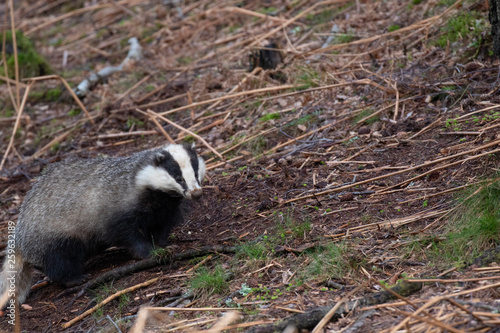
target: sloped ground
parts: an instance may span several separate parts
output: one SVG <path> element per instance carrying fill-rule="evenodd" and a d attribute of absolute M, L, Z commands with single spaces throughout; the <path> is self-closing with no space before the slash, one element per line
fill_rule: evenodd
<path fill-rule="evenodd" d="M 160 281 L 127 293 L 67 329 L 76 332 L 105 330 L 111 332 L 130 328 L 141 305 L 166 306 L 165 300 L 193 290 L 184 307 L 241 307 L 242 318 L 230 323 L 256 325 L 287 317 L 294 313 L 337 302 L 347 295 L 349 301 L 371 293 L 402 278 L 439 278 L 407 298 L 411 301 L 363 308 L 327 325 L 330 331 L 388 332 L 397 329 L 415 332 L 444 329 L 486 331 L 498 323 L 496 264 L 485 271 L 464 266 L 445 272 L 495 246 L 495 231 L 479 245 L 470 240 L 456 241 L 469 249 L 458 253 L 449 250 L 451 234 L 458 217 L 467 213 L 467 203 L 457 208 L 456 193 L 473 188 L 461 197 L 473 196 L 496 182 L 490 181 L 477 190 L 476 184 L 498 173 L 498 61 L 490 56 L 491 41 L 484 2 L 418 1 L 295 1 L 151 1 L 18 1 L 14 11 L 15 23 L 49 62 L 53 71 L 74 87 L 90 74 L 110 65 L 118 65 L 127 55 L 129 38 L 138 37 L 144 58 L 95 86 L 82 101 L 94 126 L 58 79 L 36 81 L 28 96 L 19 127 L 15 127 L 16 82 L 1 86 L 1 151 L 6 152 L 13 129 L 16 135 L 0 175 L 1 229 L 17 219 L 19 206 L 32 181 L 46 164 L 69 156 L 94 157 L 103 155 L 120 156 L 164 144 L 166 140 L 151 117 L 138 111 L 149 109 L 203 138 L 207 144 L 158 118 L 166 132 L 178 142 L 194 141 L 209 167 L 203 199 L 193 203 L 186 224 L 176 228 L 172 236 L 173 253 L 215 245 L 238 246 L 236 253 L 218 253 L 184 261 L 174 261 L 109 282 L 75 299 L 75 294 L 58 297 L 64 288 L 51 285 L 33 291 L 21 313 L 21 329 L 31 332 L 60 331 L 65 323 L 117 291 L 160 276 Z M 146 331 L 186 330 L 187 319 L 198 319 L 197 329 L 208 329 L 220 316 L 214 311 L 181 312 L 168 316 L 168 311 L 148 318 Z M 123 251 L 114 249 L 90 261 L 87 268 L 93 279 L 106 271 L 132 262 Z M 282 52 L 283 62 L 277 69 L 255 70 L 249 64 L 269 42 Z M 19 86 L 20 101 L 30 80 L 24 79 Z M 0 328 L 13 329 L 3 317 Z M 409 317 L 418 308 L 418 317 Z M 210 148 L 223 155 L 221 160 Z"/>

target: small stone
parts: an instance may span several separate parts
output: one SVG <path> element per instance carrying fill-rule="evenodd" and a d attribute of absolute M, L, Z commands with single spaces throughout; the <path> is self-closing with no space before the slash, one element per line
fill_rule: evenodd
<path fill-rule="evenodd" d="M 358 134 L 361 135 L 368 134 L 370 133 L 370 129 L 368 127 L 362 126 L 364 127 L 360 127 L 358 131 Z"/>
<path fill-rule="evenodd" d="M 339 195 L 339 200 L 342 201 L 350 201 L 354 199 L 354 194 L 352 192 L 349 192 L 345 193 L 341 195 Z"/>
<path fill-rule="evenodd" d="M 285 158 L 281 158 L 278 160 L 278 164 L 284 166 L 288 164 L 288 162 Z"/>

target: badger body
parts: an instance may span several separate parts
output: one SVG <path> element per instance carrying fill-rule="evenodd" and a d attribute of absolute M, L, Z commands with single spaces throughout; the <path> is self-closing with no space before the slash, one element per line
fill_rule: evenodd
<path fill-rule="evenodd" d="M 201 183 L 205 175 L 205 164 L 191 146 L 171 144 L 159 149 L 143 151 L 123 158 L 78 159 L 68 160 L 49 166 L 28 193 L 21 207 L 19 218 L 15 231 L 15 264 L 14 269 L 5 262 L 0 287 L 2 295 L 7 288 L 5 281 L 9 271 L 17 271 L 17 299 L 22 304 L 29 291 L 31 267 L 36 267 L 43 271 L 51 281 L 67 285 L 79 284 L 84 278 L 84 260 L 112 246 L 127 248 L 137 258 L 145 258 L 155 246 L 166 246 L 172 228 L 183 220 L 180 208 L 183 199 L 197 199 L 202 195 Z"/>

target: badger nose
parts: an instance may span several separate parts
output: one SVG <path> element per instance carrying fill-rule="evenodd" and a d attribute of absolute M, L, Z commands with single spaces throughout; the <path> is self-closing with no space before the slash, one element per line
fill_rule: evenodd
<path fill-rule="evenodd" d="M 191 194 L 192 199 L 196 199 L 196 200 L 200 199 L 203 193 L 202 189 L 196 189 L 192 191 Z"/>

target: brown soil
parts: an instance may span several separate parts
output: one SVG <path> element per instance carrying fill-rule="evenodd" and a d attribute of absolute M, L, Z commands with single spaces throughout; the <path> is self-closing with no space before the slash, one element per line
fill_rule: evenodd
<path fill-rule="evenodd" d="M 191 203 L 184 225 L 177 226 L 171 235 L 174 253 L 209 245 L 272 244 L 265 259 L 255 260 L 240 254 L 215 253 L 204 265 L 211 269 L 218 265 L 231 275 L 228 289 L 218 294 L 197 294 L 192 307 L 222 307 L 239 303 L 243 310 L 243 322 L 270 321 L 291 316 L 291 312 L 334 303 L 359 286 L 364 286 L 350 298 L 361 297 L 380 288 L 375 281 L 393 283 L 402 276 L 424 278 L 434 277 L 454 266 L 427 256 L 431 238 L 437 243 L 445 238 L 450 216 L 443 213 L 456 205 L 454 189 L 496 174 L 499 166 L 498 153 L 474 158 L 499 146 L 481 147 L 500 138 L 496 109 L 469 114 L 497 103 L 498 61 L 488 56 L 490 37 L 484 22 L 469 30 L 484 29 L 484 33 L 465 35 L 443 47 L 436 44 L 450 20 L 472 10 L 484 19 L 488 14 L 482 2 L 461 4 L 447 13 L 447 6 L 431 0 L 412 5 L 397 0 L 319 5 L 295 22 L 266 38 L 282 49 L 284 62 L 276 69 L 248 73 L 249 56 L 260 52 L 253 41 L 312 6 L 315 1 L 289 2 L 184 1 L 177 8 L 174 1 L 126 1 L 118 5 L 96 0 L 100 8 L 78 13 L 88 3 L 81 1 L 20 1 L 15 6 L 15 25 L 30 37 L 55 71 L 74 86 L 99 68 L 118 64 L 127 56 L 127 38 L 138 36 L 145 57 L 127 71 L 116 74 L 94 88 L 83 101 L 95 122 L 92 126 L 84 114 L 67 115 L 78 106 L 57 79 L 36 83 L 23 111 L 30 119 L 22 121 L 0 177 L 0 228 L 6 230 L 8 221 L 16 221 L 21 203 L 32 182 L 46 164 L 69 157 L 121 156 L 164 144 L 166 140 L 147 116 L 135 111 L 136 107 L 162 113 L 191 103 L 187 97 L 153 106 L 141 106 L 189 92 L 194 103 L 224 96 L 244 80 L 236 92 L 286 85 L 301 87 L 240 96 L 169 114 L 169 119 L 197 133 L 220 153 L 252 136 L 256 137 L 224 155 L 227 163 L 221 163 L 202 142 L 195 141 L 209 168 L 202 200 Z M 75 299 L 73 295 L 58 296 L 65 288 L 53 284 L 33 291 L 20 312 L 22 330 L 29 332 L 58 332 L 65 323 L 113 293 L 161 275 L 173 276 L 132 292 L 72 326 L 68 332 L 117 331 L 113 322 L 124 331 L 137 319 L 119 320 L 136 314 L 142 305 L 156 306 L 163 300 L 190 290 L 190 278 L 185 273 L 203 258 L 160 265 L 110 282 Z M 345 273 L 327 278 L 307 271 L 314 259 L 313 252 L 332 242 L 347 245 Z M 379 332 L 397 326 L 412 309 L 410 305 L 380 309 L 356 323 L 356 332 Z M 471 318 L 454 304 L 443 302 L 427 311 L 439 321 L 460 329 L 494 326 L 485 319 L 459 324 L 459 318 Z M 125 251 L 113 249 L 89 261 L 86 268 L 92 279 L 113 268 L 134 262 Z M 420 292 L 408 298 L 418 306 L 434 297 L 495 282 L 485 281 L 458 284 L 426 284 Z M 6 111 L 13 109 L 7 85 L 0 85 L 0 109 L 6 110 L 0 119 L 1 151 L 5 153 L 15 123 Z M 167 312 L 149 319 L 147 331 L 156 331 L 182 319 L 218 319 L 215 312 L 179 312 L 169 317 Z M 494 288 L 466 295 L 462 300 L 485 305 L 469 309 L 490 312 L 498 293 Z M 363 311 L 330 323 L 329 330 L 339 330 L 357 322 Z M 495 275 L 457 270 L 444 277 L 459 279 Z M 180 142 L 193 139 L 162 121 L 167 133 Z M 234 293 L 230 304 L 224 300 L 245 285 L 256 289 L 247 297 Z M 421 331 L 433 326 L 417 319 L 404 328 Z M 48 89 L 62 89 L 62 95 L 51 101 L 46 95 Z M 275 16 L 260 18 L 242 12 L 239 8 Z M 410 29 L 381 37 L 394 25 Z M 13 330 L 6 317 L 0 319 L 0 329 Z M 330 279 L 344 287 L 339 290 L 324 284 Z M 382 109 L 373 121 L 358 121 Z M 439 160 L 468 150 L 472 152 L 446 160 Z M 32 281 L 42 280 L 45 275 L 36 271 Z M 67 19 L 48 22 L 73 11 Z M 69 55 L 66 67 L 62 65 L 65 52 Z M 424 20 L 442 14 L 428 25 Z M 6 231 L 0 239 L 0 244 L 6 244 Z M 336 49 L 315 51 L 336 44 Z M 214 323 L 197 325 L 203 330 Z M 148 75 L 148 80 L 129 90 Z M 15 83 L 10 84 L 15 99 Z M 407 246 L 415 241 L 420 247 Z M 0 15 L 7 9 L 1 4 Z"/>

